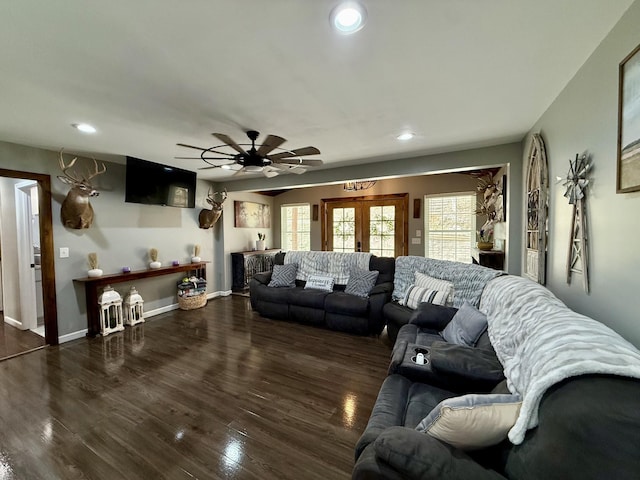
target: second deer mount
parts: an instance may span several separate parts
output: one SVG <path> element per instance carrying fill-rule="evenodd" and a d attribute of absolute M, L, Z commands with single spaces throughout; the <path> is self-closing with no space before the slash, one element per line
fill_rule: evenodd
<path fill-rule="evenodd" d="M 211 209 L 202 209 L 199 214 L 199 227 L 203 229 L 209 229 L 216 223 L 222 214 L 223 204 L 227 197 L 227 191 L 226 189 L 222 192 L 214 192 L 213 195 L 209 189 L 206 200 L 212 207 Z M 219 200 L 215 199 L 219 195 Z"/>
<path fill-rule="evenodd" d="M 100 169 L 97 162 L 98 161 L 94 160 L 94 171 L 88 171 L 86 176 L 71 170 L 77 161 L 77 157 L 73 158 L 69 164 L 65 166 L 63 155 L 63 150 L 59 151 L 59 162 L 63 175 L 56 178 L 72 187 L 67 194 L 61 206 L 61 219 L 64 226 L 73 229 L 82 229 L 91 227 L 94 216 L 94 211 L 89 201 L 89 197 L 99 196 L 99 193 L 90 181 L 97 176 L 106 172 L 106 168 L 103 163 Z"/>

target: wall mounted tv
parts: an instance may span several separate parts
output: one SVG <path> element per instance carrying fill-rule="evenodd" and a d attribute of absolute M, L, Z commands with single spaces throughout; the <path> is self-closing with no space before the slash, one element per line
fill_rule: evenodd
<path fill-rule="evenodd" d="M 126 161 L 126 173 L 125 202 L 178 207 L 185 208 L 195 208 L 196 173 L 191 171 L 181 169 L 127 156 Z"/>

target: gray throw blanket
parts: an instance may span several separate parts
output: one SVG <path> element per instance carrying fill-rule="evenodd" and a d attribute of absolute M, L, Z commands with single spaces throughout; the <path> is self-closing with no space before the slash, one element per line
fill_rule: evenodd
<path fill-rule="evenodd" d="M 435 278 L 446 280 L 452 282 L 454 286 L 453 306 L 457 308 L 461 307 L 465 300 L 477 308 L 484 288 L 488 281 L 496 277 L 504 274 L 504 272 L 476 265 L 414 256 L 400 256 L 396 260 L 394 283 L 393 300 L 402 300 L 409 286 L 415 282 L 415 272 L 423 273 Z"/>
<path fill-rule="evenodd" d="M 489 337 L 499 359 L 503 366 L 509 389 L 512 393 L 521 394 L 523 402 L 517 421 L 509 433 L 509 439 L 514 444 L 521 444 L 528 429 L 537 426 L 539 402 L 547 389 L 566 378 L 586 374 L 609 374 L 640 378 L 640 351 L 604 324 L 571 310 L 547 289 L 536 283 L 518 276 L 505 276 L 489 282 L 482 296 L 481 309 L 487 316 Z"/>
<path fill-rule="evenodd" d="M 310 275 L 317 275 L 332 276 L 336 284 L 346 285 L 351 271 L 354 267 L 364 270 L 369 270 L 369 264 L 372 254 L 364 252 L 350 252 L 304 251 L 290 251 L 285 254 L 284 264 L 294 263 L 298 265 L 296 279 L 306 281 Z"/>

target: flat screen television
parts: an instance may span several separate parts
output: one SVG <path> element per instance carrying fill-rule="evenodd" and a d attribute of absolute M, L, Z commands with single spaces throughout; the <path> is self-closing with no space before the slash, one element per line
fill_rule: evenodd
<path fill-rule="evenodd" d="M 185 208 L 195 208 L 196 176 L 195 172 L 181 169 L 127 156 L 126 161 L 126 173 L 125 202 L 178 207 Z"/>

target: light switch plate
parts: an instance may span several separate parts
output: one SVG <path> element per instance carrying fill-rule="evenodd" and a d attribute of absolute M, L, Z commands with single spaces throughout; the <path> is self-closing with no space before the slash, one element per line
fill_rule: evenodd
<path fill-rule="evenodd" d="M 422 234 L 421 230 L 416 230 L 416 237 L 421 237 L 421 232 Z"/>
<path fill-rule="evenodd" d="M 69 258 L 69 248 L 67 247 L 60 247 L 59 250 L 59 257 L 62 258 Z"/>
<path fill-rule="evenodd" d="M 415 245 L 421 243 L 421 239 L 419 238 L 412 238 L 412 242 L 411 243 Z"/>

